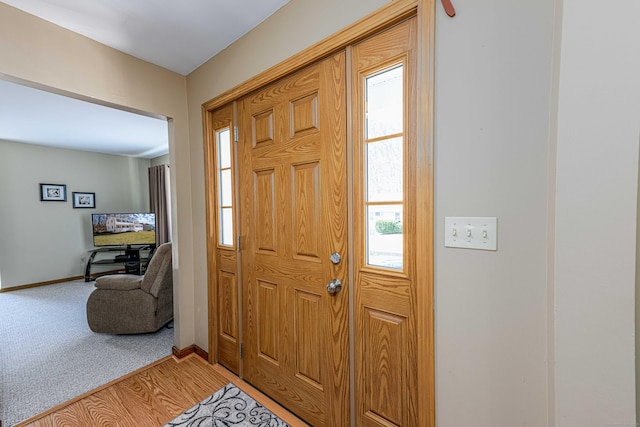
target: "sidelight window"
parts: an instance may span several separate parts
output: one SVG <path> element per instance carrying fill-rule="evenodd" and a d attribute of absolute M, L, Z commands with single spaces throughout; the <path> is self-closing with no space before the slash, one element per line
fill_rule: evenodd
<path fill-rule="evenodd" d="M 233 208 L 232 175 L 232 159 L 230 129 L 228 128 L 216 132 L 217 142 L 217 156 L 218 162 L 217 166 L 218 178 L 218 195 L 219 221 L 218 226 L 219 244 L 226 246 L 233 246 L 234 237 L 233 228 Z"/>
<path fill-rule="evenodd" d="M 365 77 L 365 162 L 366 262 L 369 265 L 402 270 L 404 248 L 403 229 L 404 193 L 403 189 L 404 163 L 403 149 L 404 141 L 404 74 L 403 65 L 399 64 L 374 73 Z"/>

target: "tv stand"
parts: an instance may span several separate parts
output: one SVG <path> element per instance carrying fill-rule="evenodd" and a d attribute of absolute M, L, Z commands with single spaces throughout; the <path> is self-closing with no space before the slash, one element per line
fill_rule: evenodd
<path fill-rule="evenodd" d="M 123 247 L 102 247 L 91 250 L 86 264 L 84 277 L 85 283 L 104 275 L 115 274 L 121 273 L 143 275 L 155 249 L 155 245 L 151 245 L 136 247 L 130 246 Z M 118 265 L 122 265 L 115 271 L 105 271 L 91 274 L 92 266 L 99 265 Z M 104 254 L 104 256 L 96 258 L 97 254 Z M 119 254 L 111 254 L 114 252 L 119 252 Z"/>

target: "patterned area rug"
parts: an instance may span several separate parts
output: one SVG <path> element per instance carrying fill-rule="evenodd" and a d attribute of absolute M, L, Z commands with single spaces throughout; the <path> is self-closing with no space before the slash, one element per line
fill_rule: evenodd
<path fill-rule="evenodd" d="M 231 383 L 225 386 L 207 398 L 168 423 L 163 427 L 185 427 L 189 426 L 208 427 L 228 427 L 232 426 L 245 427 L 255 426 L 264 427 L 289 427 L 289 425 L 280 419 Z"/>

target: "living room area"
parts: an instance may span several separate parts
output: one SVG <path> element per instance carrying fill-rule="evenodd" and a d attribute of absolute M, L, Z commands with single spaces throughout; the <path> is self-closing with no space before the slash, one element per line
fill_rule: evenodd
<path fill-rule="evenodd" d="M 83 275 L 87 259 L 94 246 L 91 219 L 91 214 L 125 212 L 150 212 L 148 168 L 169 163 L 167 153 L 152 159 L 58 148 L 35 144 L 0 140 L 0 196 L 4 202 L 0 206 L 0 233 L 2 240 L 0 247 L 0 289 L 5 290 L 14 287 Z M 39 184 L 54 184 L 63 186 L 67 194 L 63 200 L 41 200 Z M 72 198 L 74 192 L 93 194 L 94 208 L 74 208 Z"/>
<path fill-rule="evenodd" d="M 150 205 L 150 171 L 168 169 L 167 120 L 150 119 L 159 124 L 165 135 L 159 142 L 164 145 L 160 155 L 141 157 L 62 148 L 0 139 L 0 216 L 3 220 L 0 226 L 0 340 L 3 344 L 0 354 L 0 419 L 4 425 L 12 425 L 124 375 L 148 365 L 171 354 L 174 341 L 173 322 L 164 325 L 156 332 L 128 335 L 95 333 L 88 322 L 87 301 L 95 288 L 95 277 L 103 275 L 116 278 L 127 271 L 125 263 L 92 264 L 89 280 L 84 280 L 88 262 L 94 249 L 118 249 L 122 246 L 104 246 L 94 240 L 92 217 L 103 213 L 146 213 L 154 211 Z M 88 195 L 88 205 L 81 205 L 77 194 Z M 152 244 L 142 246 L 156 248 L 157 234 L 154 226 Z M 109 251 L 107 257 L 116 257 L 119 251 Z M 106 252 L 97 255 L 104 259 Z"/>

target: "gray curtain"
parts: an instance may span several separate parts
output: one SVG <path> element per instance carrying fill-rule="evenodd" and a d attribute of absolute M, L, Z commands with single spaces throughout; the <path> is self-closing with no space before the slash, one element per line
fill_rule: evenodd
<path fill-rule="evenodd" d="M 164 243 L 171 241 L 171 203 L 169 174 L 170 174 L 169 166 L 165 164 L 163 165 L 153 166 L 149 168 L 149 182 L 150 208 L 151 212 L 155 213 L 156 219 L 156 237 L 158 246 Z"/>

